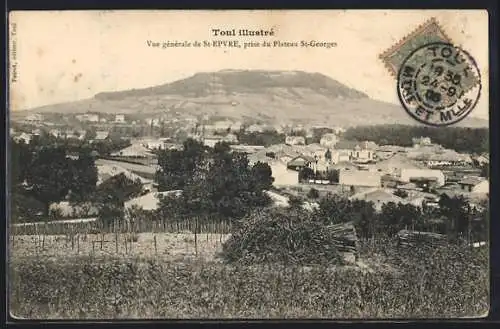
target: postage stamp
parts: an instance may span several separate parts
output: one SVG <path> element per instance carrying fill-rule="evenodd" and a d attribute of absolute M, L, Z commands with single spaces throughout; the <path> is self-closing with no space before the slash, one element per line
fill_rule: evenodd
<path fill-rule="evenodd" d="M 380 56 L 391 74 L 396 72 L 398 97 L 405 110 L 414 118 L 423 123 L 434 126 L 447 126 L 458 122 L 465 118 L 475 107 L 481 94 L 480 71 L 473 57 L 465 50 L 455 46 L 434 18 L 428 21 L 400 42 Z"/>
<path fill-rule="evenodd" d="M 419 121 L 430 125 L 441 126 L 453 124 L 463 119 L 472 111 L 480 97 L 481 87 L 479 80 L 480 72 L 473 58 L 464 50 L 447 43 L 436 42 L 428 44 L 417 49 L 406 58 L 399 71 L 397 79 L 398 83 L 398 95 L 401 103 L 409 114 Z"/>
<path fill-rule="evenodd" d="M 452 43 L 450 39 L 441 27 L 435 18 L 431 18 L 412 32 L 379 56 L 384 63 L 390 74 L 396 77 L 399 69 L 406 58 L 415 50 L 425 45 L 436 42 Z"/>

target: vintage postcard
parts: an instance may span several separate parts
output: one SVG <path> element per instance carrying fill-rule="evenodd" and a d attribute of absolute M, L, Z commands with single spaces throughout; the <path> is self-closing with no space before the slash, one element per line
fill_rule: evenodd
<path fill-rule="evenodd" d="M 483 10 L 232 10 L 222 11 L 18 11 L 9 14 L 9 261 L 9 313 L 16 319 L 403 319 L 484 317 L 489 313 L 489 67 L 488 12 Z"/>

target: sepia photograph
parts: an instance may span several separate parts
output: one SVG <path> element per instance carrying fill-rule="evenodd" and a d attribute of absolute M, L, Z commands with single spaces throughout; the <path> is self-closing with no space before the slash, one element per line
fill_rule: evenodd
<path fill-rule="evenodd" d="M 488 11 L 484 10 L 105 10 L 84 11 L 11 11 L 8 18 L 8 129 L 7 175 L 8 217 L 8 309 L 14 319 L 45 320 L 210 319 L 435 319 L 482 318 L 490 311 L 490 224 L 489 69 Z"/>

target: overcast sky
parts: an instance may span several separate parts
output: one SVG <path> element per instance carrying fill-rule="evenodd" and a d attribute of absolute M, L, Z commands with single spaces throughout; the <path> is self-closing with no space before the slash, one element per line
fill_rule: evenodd
<path fill-rule="evenodd" d="M 187 77 L 199 71 L 215 71 L 223 69 L 248 69 L 299 70 L 323 73 L 376 99 L 398 104 L 395 81 L 378 57 L 382 53 L 431 17 L 435 17 L 453 42 L 466 50 L 475 58 L 482 75 L 483 93 L 480 101 L 471 115 L 488 118 L 488 17 L 486 11 L 429 10 L 421 11 L 336 11 L 212 11 L 208 12 L 194 11 L 138 11 L 20 12 L 11 14 L 11 22 L 16 24 L 17 69 L 18 81 L 11 85 L 12 110 L 16 110 L 88 98 L 99 92 L 148 87 Z M 233 40 L 234 38 L 216 38 L 210 31 L 216 29 L 274 29 L 274 37 L 254 37 L 258 41 L 290 41 L 311 40 L 337 42 L 337 47 L 329 49 L 278 48 L 227 49 L 219 48 L 179 48 L 157 49 L 148 47 L 147 41 Z M 243 42 L 253 38 L 238 38 Z"/>

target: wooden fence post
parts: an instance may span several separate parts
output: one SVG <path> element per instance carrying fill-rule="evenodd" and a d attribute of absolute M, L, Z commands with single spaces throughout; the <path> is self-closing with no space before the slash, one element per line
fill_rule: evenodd
<path fill-rule="evenodd" d="M 195 250 L 195 256 L 199 255 L 198 254 L 197 249 L 197 237 L 198 225 L 199 225 L 198 221 L 198 217 L 195 217 L 195 223 L 194 234 Z"/>
<path fill-rule="evenodd" d="M 154 243 L 155 255 L 157 255 L 157 242 L 156 235 L 154 235 Z"/>
<path fill-rule="evenodd" d="M 120 224 L 115 226 L 114 224 L 115 234 L 115 252 L 118 254 L 119 249 L 118 244 L 118 240 L 119 232 L 118 234 L 119 225 Z"/>

